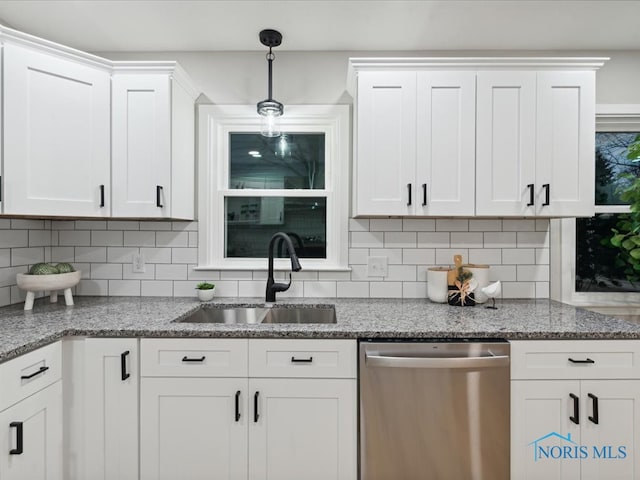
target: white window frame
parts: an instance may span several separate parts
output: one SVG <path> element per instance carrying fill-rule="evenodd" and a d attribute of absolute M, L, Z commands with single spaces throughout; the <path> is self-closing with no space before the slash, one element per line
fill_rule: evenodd
<path fill-rule="evenodd" d="M 229 132 L 260 132 L 260 120 L 253 105 L 200 105 L 198 113 L 198 211 L 199 229 L 198 270 L 267 270 L 267 258 L 225 258 L 225 229 L 224 196 L 270 196 L 327 197 L 326 230 L 327 254 L 325 259 L 300 259 L 304 271 L 348 271 L 348 245 L 350 142 L 349 105 L 315 105 L 311 106 L 287 105 L 281 121 L 281 128 L 284 133 L 325 133 L 325 188 L 321 190 L 300 189 L 272 190 L 267 191 L 250 189 L 236 190 L 228 188 Z M 289 270 L 291 266 L 289 259 L 274 259 L 275 270 Z"/>
<path fill-rule="evenodd" d="M 604 307 L 640 307 L 640 292 L 576 292 L 575 287 L 575 270 L 576 222 L 575 218 L 565 219 L 551 220 L 551 236 L 550 240 L 551 250 L 551 298 L 557 300 L 577 306 Z M 596 106 L 596 132 L 605 132 L 640 131 L 640 104 L 601 104 Z M 629 206 L 601 206 L 595 205 L 595 213 L 624 213 L 629 211 Z"/>

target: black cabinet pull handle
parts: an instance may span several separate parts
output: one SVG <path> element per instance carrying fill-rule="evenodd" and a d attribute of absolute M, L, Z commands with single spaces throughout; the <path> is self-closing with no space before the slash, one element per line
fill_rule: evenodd
<path fill-rule="evenodd" d="M 47 371 L 50 368 L 47 366 L 43 366 L 37 371 L 29 375 L 25 375 L 21 376 L 22 381 L 23 380 L 27 380 L 30 379 Z"/>
<path fill-rule="evenodd" d="M 412 187 L 411 183 L 408 183 L 407 185 L 408 195 L 408 199 L 407 206 L 410 206 L 412 203 Z"/>
<path fill-rule="evenodd" d="M 101 208 L 105 206 L 105 187 L 104 185 L 100 185 L 100 203 L 99 207 Z"/>
<path fill-rule="evenodd" d="M 583 360 L 576 360 L 572 358 L 568 358 L 569 362 L 576 364 L 595 364 L 595 361 L 589 358 L 587 358 Z"/>
<path fill-rule="evenodd" d="M 570 420 L 577 425 L 579 425 L 579 397 L 571 393 L 570 396 L 573 399 L 573 403 L 574 415 L 569 417 Z"/>
<path fill-rule="evenodd" d="M 542 206 L 549 206 L 550 204 L 550 184 L 543 184 L 543 188 L 545 189 L 545 200 Z"/>
<path fill-rule="evenodd" d="M 2 177 L 0 174 L 0 201 L 2 201 Z"/>
<path fill-rule="evenodd" d="M 163 188 L 161 185 L 157 185 L 156 188 L 156 206 L 160 208 L 163 208 L 163 204 L 161 202 L 161 198 L 163 190 Z"/>
<path fill-rule="evenodd" d="M 294 363 L 310 363 L 313 361 L 313 357 L 311 356 L 308 358 L 300 359 L 293 356 L 291 358 L 291 362 Z"/>
<path fill-rule="evenodd" d="M 127 371 L 126 358 L 130 353 L 130 351 L 126 351 L 121 354 L 121 380 L 123 381 L 129 378 L 131 376 L 130 375 Z"/>
<path fill-rule="evenodd" d="M 599 423 L 598 401 L 598 397 L 595 395 L 590 393 L 589 392 L 588 397 L 592 399 L 592 406 L 593 416 L 589 416 L 588 418 L 592 423 L 597 424 Z"/>
<path fill-rule="evenodd" d="M 242 391 L 238 390 L 235 395 L 235 422 L 237 422 L 240 420 L 241 416 L 239 409 L 239 401 L 241 393 L 241 392 Z"/>
<path fill-rule="evenodd" d="M 259 418 L 258 407 L 258 403 L 259 393 L 257 390 L 254 395 L 254 423 L 257 423 Z"/>
<path fill-rule="evenodd" d="M 422 185 L 423 197 L 422 206 L 426 206 L 427 204 L 427 184 L 425 183 L 423 184 Z"/>
<path fill-rule="evenodd" d="M 10 422 L 10 428 L 16 428 L 16 448 L 10 450 L 9 455 L 19 455 L 23 453 L 23 422 Z"/>
<path fill-rule="evenodd" d="M 533 206 L 534 204 L 534 184 L 528 184 L 527 187 L 529 190 L 529 201 L 527 204 L 527 206 Z"/>
<path fill-rule="evenodd" d="M 204 361 L 206 357 L 204 356 L 203 356 L 199 358 L 189 358 L 186 356 L 185 355 L 182 359 L 182 362 L 204 362 Z"/>

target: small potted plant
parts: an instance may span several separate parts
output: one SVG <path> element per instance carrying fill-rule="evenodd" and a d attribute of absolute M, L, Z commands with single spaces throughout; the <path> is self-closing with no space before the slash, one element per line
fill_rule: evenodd
<path fill-rule="evenodd" d="M 215 285 L 211 283 L 205 282 L 200 282 L 196 287 L 198 297 L 200 301 L 209 301 L 213 299 L 214 295 L 214 291 Z"/>

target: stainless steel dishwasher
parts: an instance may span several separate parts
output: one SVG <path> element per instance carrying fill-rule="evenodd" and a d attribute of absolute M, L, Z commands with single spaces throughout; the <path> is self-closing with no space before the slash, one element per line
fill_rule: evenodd
<path fill-rule="evenodd" d="M 360 480 L 509 480 L 510 458 L 510 346 L 506 341 L 440 340 L 380 341 L 374 339 L 361 341 L 359 345 L 360 413 Z"/>

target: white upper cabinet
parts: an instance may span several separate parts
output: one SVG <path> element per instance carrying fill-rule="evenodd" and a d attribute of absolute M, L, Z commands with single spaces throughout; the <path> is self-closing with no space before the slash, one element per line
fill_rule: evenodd
<path fill-rule="evenodd" d="M 3 91 L 4 105 L 4 146 L 3 205 L 5 214 L 66 216 L 106 216 L 110 215 L 109 202 L 110 178 L 110 74 L 107 68 L 24 46 L 5 42 Z"/>
<path fill-rule="evenodd" d="M 195 197 L 194 124 L 195 118 L 194 107 L 195 91 L 177 65 L 173 64 L 172 68 L 163 72 L 150 68 L 148 72 L 126 73 L 115 72 L 112 81 L 112 179 L 113 183 L 112 212 L 113 217 L 143 217 L 193 219 Z"/>
<path fill-rule="evenodd" d="M 540 216 L 544 217 L 589 216 L 594 213 L 595 72 L 607 58 L 351 58 L 348 82 L 356 104 L 356 142 L 354 152 L 354 216 Z"/>
<path fill-rule="evenodd" d="M 474 203 L 475 75 L 469 72 L 364 72 L 359 75 L 357 89 L 357 135 L 355 193 L 355 215 L 473 215 Z"/>

